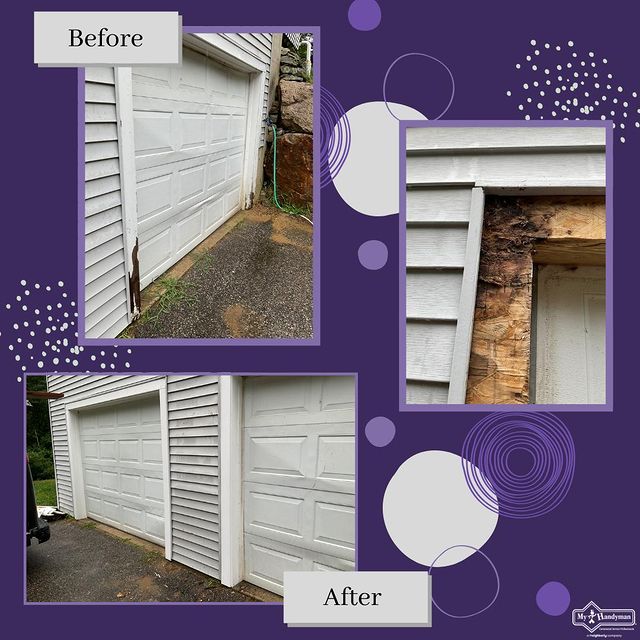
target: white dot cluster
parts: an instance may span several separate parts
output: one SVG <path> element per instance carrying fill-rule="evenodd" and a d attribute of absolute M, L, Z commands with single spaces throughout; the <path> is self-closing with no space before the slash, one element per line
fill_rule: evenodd
<path fill-rule="evenodd" d="M 111 348 L 77 346 L 78 335 L 77 326 L 78 315 L 76 302 L 70 298 L 63 281 L 52 284 L 30 283 L 21 279 L 19 291 L 12 300 L 4 304 L 5 328 L 4 335 L 0 332 L 11 358 L 19 367 L 18 382 L 22 382 L 23 373 L 43 371 L 55 373 L 78 370 L 90 373 L 92 369 L 113 371 L 121 360 L 125 369 L 132 367 L 127 357 L 132 353 L 131 349 L 119 349 L 117 342 Z M 119 360 L 119 352 L 127 351 Z"/>
<path fill-rule="evenodd" d="M 525 120 L 540 119 L 611 120 L 619 142 L 625 143 L 629 135 L 640 128 L 640 103 L 637 90 L 630 90 L 615 81 L 614 74 L 609 70 L 607 58 L 597 56 L 594 51 L 579 52 L 571 40 L 562 44 L 539 43 L 535 40 L 530 40 L 530 50 L 524 60 L 515 64 L 519 77 L 519 88 L 506 90 L 506 95 L 516 101 L 518 110 Z"/>

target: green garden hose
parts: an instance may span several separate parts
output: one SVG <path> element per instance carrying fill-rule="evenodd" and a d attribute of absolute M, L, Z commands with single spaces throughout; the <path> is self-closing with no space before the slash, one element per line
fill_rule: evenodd
<path fill-rule="evenodd" d="M 283 210 L 283 209 L 278 200 L 277 193 L 276 164 L 276 149 L 277 145 L 276 143 L 277 131 L 276 126 L 272 124 L 273 134 L 273 185 L 274 201 L 276 205 L 279 209 Z"/>

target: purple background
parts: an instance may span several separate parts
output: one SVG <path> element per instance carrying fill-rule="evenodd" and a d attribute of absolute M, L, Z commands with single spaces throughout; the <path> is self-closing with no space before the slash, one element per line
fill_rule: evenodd
<path fill-rule="evenodd" d="M 19 280 L 64 281 L 72 289 L 76 279 L 76 71 L 61 69 L 37 69 L 32 62 L 32 10 L 157 10 L 179 10 L 187 24 L 319 24 L 323 43 L 322 82 L 347 109 L 362 102 L 381 99 L 383 75 L 397 55 L 419 50 L 444 60 L 456 78 L 456 95 L 446 119 L 506 119 L 519 117 L 505 91 L 515 86 L 514 66 L 528 51 L 530 39 L 563 43 L 570 39 L 608 59 L 617 81 L 628 88 L 638 83 L 637 20 L 630 3 L 609 2 L 605 13 L 595 14 L 582 2 L 538 2 L 533 5 L 380 1 L 383 22 L 372 32 L 355 31 L 347 22 L 348 1 L 316 3 L 245 0 L 231 3 L 173 2 L 57 2 L 14 3 L 5 9 L 7 29 L 3 41 L 7 81 L 3 101 L 8 179 L 5 189 L 5 229 L 1 259 L 2 305 L 19 293 Z M 637 269 L 628 258 L 637 255 L 638 220 L 637 175 L 638 132 L 615 147 L 616 281 L 614 413 L 561 413 L 575 438 L 577 462 L 574 484 L 563 504 L 545 517 L 522 521 L 502 519 L 484 549 L 499 570 L 502 588 L 498 601 L 480 617 L 453 621 L 435 610 L 432 630 L 285 629 L 280 606 L 78 606 L 62 610 L 23 604 L 23 475 L 22 386 L 16 382 L 18 367 L 5 348 L 10 315 L 1 313 L 0 358 L 5 437 L 1 477 L 4 494 L 2 607 L 6 622 L 23 633 L 42 632 L 55 639 L 89 634 L 94 639 L 143 634 L 165 637 L 253 633 L 262 637 L 353 637 L 371 638 L 432 636 L 439 639 L 481 636 L 500 638 L 583 638 L 587 631 L 570 625 L 570 613 L 551 618 L 537 609 L 534 595 L 549 579 L 563 582 L 572 594 L 570 609 L 593 600 L 603 608 L 638 607 L 637 453 L 639 441 L 636 405 L 637 300 Z M 377 449 L 359 437 L 359 569 L 418 569 L 393 546 L 382 523 L 381 500 L 388 479 L 407 456 L 428 448 L 459 452 L 466 432 L 479 416 L 473 413 L 398 413 L 398 217 L 370 218 L 350 210 L 330 186 L 322 191 L 321 347 L 136 347 L 130 358 L 135 371 L 357 371 L 359 375 L 359 434 L 372 416 L 387 416 L 397 425 L 396 437 L 387 447 Z M 482 607 L 493 595 L 494 579 L 481 557 L 450 568 L 434 570 L 434 593 L 440 605 L 454 613 Z M 388 88 L 389 97 L 432 115 L 448 100 L 449 80 L 439 68 L 398 64 Z M 356 251 L 363 241 L 381 239 L 389 246 L 389 263 L 377 272 L 360 267 Z M 407 502 L 414 506 L 421 493 L 418 486 Z"/>

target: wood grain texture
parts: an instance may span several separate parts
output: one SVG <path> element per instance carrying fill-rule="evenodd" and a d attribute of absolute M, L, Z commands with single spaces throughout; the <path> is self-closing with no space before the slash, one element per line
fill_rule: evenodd
<path fill-rule="evenodd" d="M 603 259 L 606 233 L 604 200 L 600 197 L 539 198 L 488 198 L 485 212 L 479 278 L 476 302 L 466 401 L 470 404 L 520 404 L 529 402 L 529 380 L 531 364 L 531 325 L 534 260 L 546 257 L 551 261 L 572 259 L 574 264 L 590 264 L 595 255 Z"/>

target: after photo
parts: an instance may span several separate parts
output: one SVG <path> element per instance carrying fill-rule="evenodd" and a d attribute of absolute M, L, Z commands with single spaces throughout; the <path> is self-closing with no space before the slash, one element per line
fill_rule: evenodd
<path fill-rule="evenodd" d="M 354 375 L 282 375 L 236 376 L 172 375 L 51 375 L 27 377 L 27 500 L 26 601 L 31 602 L 240 602 L 281 601 L 284 571 L 354 571 L 356 558 L 355 470 L 356 460 L 355 416 L 356 392 Z"/>

